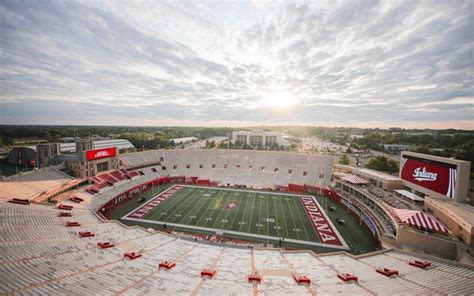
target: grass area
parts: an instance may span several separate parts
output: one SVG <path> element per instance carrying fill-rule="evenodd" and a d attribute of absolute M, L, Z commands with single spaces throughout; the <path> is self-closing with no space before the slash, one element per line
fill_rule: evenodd
<path fill-rule="evenodd" d="M 163 203 L 143 217 L 143 219 L 229 230 L 302 240 L 318 242 L 319 240 L 304 209 L 298 195 L 281 195 L 270 192 L 227 190 L 207 187 L 184 187 Z M 336 211 L 325 211 L 350 248 L 352 253 L 357 254 L 372 251 L 376 248 L 369 231 L 350 213 L 343 207 L 329 199 L 327 207 L 334 206 Z M 124 204 L 112 214 L 112 218 L 119 220 L 126 225 L 138 225 L 148 228 L 160 228 L 154 224 L 119 219 L 142 204 L 135 199 Z M 328 252 L 337 250 L 323 247 L 311 247 L 295 244 L 291 244 L 285 241 L 281 247 L 308 249 L 318 252 Z M 159 190 L 149 191 L 143 195 L 147 201 L 172 185 L 168 184 L 160 186 Z M 275 240 L 251 239 L 253 241 L 276 244 Z M 226 234 L 225 236 L 231 238 L 249 240 L 249 238 Z M 184 228 L 168 228 L 176 231 L 197 232 Z M 347 221 L 343 225 L 336 222 L 337 217 Z M 318 204 L 323 205 L 322 198 L 317 196 Z M 235 207 L 228 208 L 231 202 L 235 202 Z"/>
<path fill-rule="evenodd" d="M 331 211 L 327 210 L 326 213 L 333 222 L 333 223 L 350 248 L 352 254 L 359 254 L 373 251 L 377 248 L 377 244 L 373 241 L 371 232 L 359 219 L 349 212 L 347 210 L 344 206 L 335 202 L 328 198 L 327 201 L 327 207 L 335 207 L 336 211 Z M 338 224 L 336 221 L 337 218 L 341 218 L 345 220 L 346 224 Z M 318 202 L 322 205 L 322 196 L 316 196 Z"/>
<path fill-rule="evenodd" d="M 274 193 L 251 191 L 228 190 L 208 187 L 183 187 L 168 200 L 143 217 L 143 219 L 167 222 L 211 228 L 257 234 L 308 241 L 319 242 L 318 238 L 314 231 L 298 195 L 282 195 Z"/>

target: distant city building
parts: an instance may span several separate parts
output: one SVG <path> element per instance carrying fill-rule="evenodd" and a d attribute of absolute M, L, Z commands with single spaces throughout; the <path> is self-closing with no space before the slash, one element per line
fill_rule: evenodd
<path fill-rule="evenodd" d="M 357 128 L 353 128 L 351 131 L 351 135 L 356 135 L 358 136 L 363 135 L 364 131 L 363 129 Z"/>
<path fill-rule="evenodd" d="M 93 150 L 95 147 L 93 139 L 87 138 L 83 139 L 77 139 L 75 143 L 76 145 L 76 151 L 75 149 L 76 154 L 77 154 L 81 152 L 89 150 Z"/>
<path fill-rule="evenodd" d="M 383 150 L 386 152 L 393 154 L 398 154 L 403 151 L 407 151 L 416 149 L 417 147 L 413 145 L 392 144 L 391 144 L 383 144 Z"/>
<path fill-rule="evenodd" d="M 135 148 L 131 142 L 125 139 L 112 139 L 110 140 L 105 140 L 93 141 L 93 147 L 97 149 L 100 148 L 115 147 L 119 150 L 126 149 L 135 149 Z M 76 153 L 76 143 L 60 143 L 60 148 L 61 154 L 70 153 Z M 36 146 L 25 146 L 28 148 L 33 149 L 35 152 L 37 148 Z"/>
<path fill-rule="evenodd" d="M 275 144 L 286 147 L 289 146 L 289 143 L 283 139 L 282 133 L 276 132 L 269 132 L 254 130 L 256 131 L 234 131 L 232 135 L 232 143 L 236 144 L 245 145 L 256 146 L 260 145 L 269 147 Z"/>
<path fill-rule="evenodd" d="M 72 171 L 74 176 L 81 178 L 91 177 L 101 172 L 116 169 L 118 168 L 118 155 L 116 147 L 109 147 L 105 148 L 102 148 L 84 151 L 78 153 L 74 155 L 69 158 L 63 158 L 64 161 L 67 168 Z"/>
<path fill-rule="evenodd" d="M 9 164 L 14 165 L 25 165 L 34 166 L 35 164 L 36 158 L 36 154 L 34 150 L 26 147 L 14 147 L 13 150 L 12 148 L 6 158 L 6 162 Z"/>
<path fill-rule="evenodd" d="M 325 128 L 324 131 L 324 136 L 327 137 L 337 136 L 338 130 L 337 128 Z"/>
<path fill-rule="evenodd" d="M 178 138 L 170 139 L 170 142 L 172 142 L 177 145 L 178 144 L 183 144 L 192 142 L 197 140 L 197 138 L 195 137 L 181 137 L 183 138 Z"/>
<path fill-rule="evenodd" d="M 64 137 L 60 138 L 60 141 L 63 143 L 71 143 L 75 142 L 75 138 L 73 137 Z"/>
<path fill-rule="evenodd" d="M 36 146 L 36 150 L 37 166 L 40 168 L 48 167 L 56 156 L 61 154 L 61 152 L 60 143 L 41 143 Z"/>

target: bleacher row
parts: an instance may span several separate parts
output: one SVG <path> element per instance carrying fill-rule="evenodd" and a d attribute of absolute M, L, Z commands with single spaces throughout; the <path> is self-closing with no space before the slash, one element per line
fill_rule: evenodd
<path fill-rule="evenodd" d="M 140 152 L 123 154 L 119 156 L 122 165 L 128 169 L 147 167 L 140 170 L 144 173 L 157 173 L 161 176 L 176 176 L 195 177 L 219 184 L 240 185 L 244 184 L 256 188 L 273 188 L 277 186 L 288 186 L 288 184 L 308 185 L 328 187 L 331 176 L 333 160 L 333 156 L 267 151 L 239 150 L 153 150 Z"/>
<path fill-rule="evenodd" d="M 45 295 L 56 294 L 83 295 L 87 294 L 118 295 L 158 294 L 163 295 L 194 295 L 267 294 L 272 295 L 291 294 L 295 295 L 314 294 L 378 294 L 382 295 L 433 294 L 474 294 L 474 269 L 436 259 L 429 259 L 398 251 L 390 251 L 357 258 L 345 253 L 318 255 L 308 252 L 285 252 L 278 249 L 250 249 L 190 241 L 159 232 L 150 232 L 138 227 L 126 227 L 116 222 L 101 222 L 89 208 L 93 203 L 85 201 L 70 211 L 72 217 L 59 217 L 60 210 L 53 206 L 31 203 L 27 205 L 0 203 L 0 294 Z M 388 277 L 376 272 L 377 268 L 390 268 L 399 272 L 398 276 Z M 408 264 L 414 260 L 431 262 L 431 267 L 425 270 Z M 349 273 L 356 276 L 359 280 L 346 282 L 337 277 L 341 273 Z M 295 280 L 295 275 L 305 275 L 310 281 L 310 285 L 300 285 Z M 204 269 L 217 271 L 211 279 L 202 278 L 201 273 Z M 142 256 L 133 260 L 123 257 L 127 252 L 134 252 Z M 159 268 L 159 263 L 170 262 L 177 264 L 171 269 Z M 114 247 L 103 249 L 97 246 L 98 242 L 110 242 Z M 79 221 L 80 227 L 65 227 L 67 221 Z M 254 275 L 262 279 L 260 283 L 248 281 L 248 275 Z M 81 238 L 78 232 L 90 232 L 94 236 Z"/>
<path fill-rule="evenodd" d="M 78 204 L 70 200 L 67 200 L 63 202 L 64 205 L 73 206 L 74 208 L 89 209 L 96 209 L 99 205 L 103 205 L 115 197 L 126 191 L 130 189 L 141 185 L 152 180 L 157 179 L 158 175 L 154 174 L 141 175 L 137 173 L 136 175 L 128 173 L 133 178 L 123 180 L 115 183 L 111 186 L 105 185 L 98 190 L 90 191 L 91 188 L 96 186 L 96 184 L 88 186 L 86 190 L 76 193 L 74 196 L 84 200 Z"/>
<path fill-rule="evenodd" d="M 65 188 L 75 185 L 79 181 L 52 167 L 46 168 L 24 173 L 7 178 L 3 181 L 0 182 L 0 200 L 7 200 L 12 198 L 29 199 L 33 200 L 40 197 L 50 190 Z"/>
<path fill-rule="evenodd" d="M 98 174 L 90 179 L 95 183 L 87 188 L 88 193 L 94 194 L 100 192 L 104 188 L 108 186 L 113 186 L 120 182 L 132 179 L 134 177 L 140 175 L 136 172 L 128 172 L 124 169 L 119 169 L 121 170 L 116 170 L 104 173 Z"/>

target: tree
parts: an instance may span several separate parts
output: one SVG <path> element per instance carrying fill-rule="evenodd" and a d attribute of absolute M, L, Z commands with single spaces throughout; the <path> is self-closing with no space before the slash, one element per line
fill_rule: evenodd
<path fill-rule="evenodd" d="M 368 162 L 366 166 L 367 168 L 379 171 L 388 171 L 388 161 L 386 157 L 382 156 L 378 156 L 371 158 Z"/>
<path fill-rule="evenodd" d="M 399 170 L 399 162 L 394 160 L 390 159 L 387 164 L 388 166 L 388 172 L 392 174 L 398 172 Z"/>
<path fill-rule="evenodd" d="M 347 155 L 345 154 L 339 159 L 339 163 L 345 165 L 349 165 L 350 161 Z"/>
<path fill-rule="evenodd" d="M 4 145 L 10 146 L 14 144 L 13 138 L 9 137 L 4 137 L 3 140 Z"/>

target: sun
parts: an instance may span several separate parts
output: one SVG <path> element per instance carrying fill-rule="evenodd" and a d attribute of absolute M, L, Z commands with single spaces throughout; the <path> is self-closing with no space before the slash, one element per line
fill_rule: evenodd
<path fill-rule="evenodd" d="M 276 91 L 272 92 L 269 92 L 265 93 L 261 96 L 262 98 L 261 103 L 262 101 L 262 105 L 269 107 L 276 108 L 283 108 L 291 106 L 297 103 L 297 100 L 294 95 L 286 91 Z"/>

